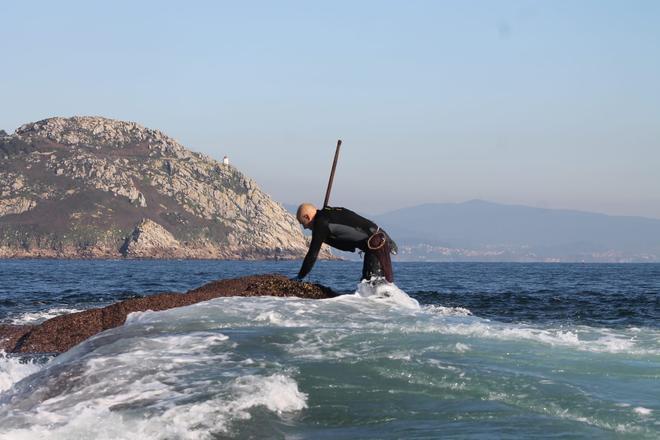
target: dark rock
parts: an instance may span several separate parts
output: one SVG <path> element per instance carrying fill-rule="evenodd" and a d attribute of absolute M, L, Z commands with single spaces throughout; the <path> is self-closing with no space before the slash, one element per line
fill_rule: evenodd
<path fill-rule="evenodd" d="M 185 306 L 219 297 L 236 296 L 293 296 L 301 298 L 316 299 L 330 298 L 337 295 L 334 291 L 321 285 L 294 281 L 280 275 L 257 275 L 231 279 L 214 281 L 185 293 L 165 293 L 122 301 L 108 306 L 60 316 L 48 320 L 38 325 L 32 326 L 0 325 L 0 349 L 10 353 L 62 353 L 92 336 L 105 330 L 123 325 L 129 313 L 148 310 L 157 311 Z"/>
<path fill-rule="evenodd" d="M 0 325 L 0 350 L 10 351 L 11 347 L 17 346 L 22 339 L 25 338 L 30 331 L 34 326 L 28 325 Z"/>

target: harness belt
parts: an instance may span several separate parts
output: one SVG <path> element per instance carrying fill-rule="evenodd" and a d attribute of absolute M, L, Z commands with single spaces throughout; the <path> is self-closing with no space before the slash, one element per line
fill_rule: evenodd
<path fill-rule="evenodd" d="M 380 227 L 378 227 L 367 240 L 367 245 L 368 249 L 373 250 L 378 250 L 382 248 L 386 244 L 387 240 L 386 235 L 380 229 Z"/>

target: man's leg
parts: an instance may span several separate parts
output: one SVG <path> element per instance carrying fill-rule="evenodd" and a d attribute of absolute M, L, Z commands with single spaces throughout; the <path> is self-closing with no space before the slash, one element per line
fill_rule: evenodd
<path fill-rule="evenodd" d="M 378 250 L 376 254 L 378 260 L 380 264 L 379 265 L 384 276 L 388 282 L 393 283 L 393 271 L 391 261 L 390 250 L 388 244 L 383 248 Z"/>
<path fill-rule="evenodd" d="M 362 274 L 362 280 L 368 280 L 374 277 L 383 276 L 380 264 L 378 258 L 374 253 L 370 251 L 366 251 L 364 254 L 364 258 Z"/>
<path fill-rule="evenodd" d="M 385 277 L 388 282 L 393 283 L 393 273 L 390 254 L 391 253 L 390 244 L 391 239 L 382 231 L 378 231 L 371 236 L 368 241 L 369 253 L 372 253 L 376 258 L 381 275 Z M 365 265 L 367 260 L 365 259 Z"/>

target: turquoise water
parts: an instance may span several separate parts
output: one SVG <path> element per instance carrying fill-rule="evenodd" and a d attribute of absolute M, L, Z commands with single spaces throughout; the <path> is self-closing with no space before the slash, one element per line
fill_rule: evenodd
<path fill-rule="evenodd" d="M 262 298 L 224 298 L 168 311 L 131 314 L 126 325 L 98 335 L 57 358 L 6 358 L 0 359 L 0 439 L 43 438 L 313 438 L 659 438 L 660 429 L 660 331 L 657 320 L 656 266 L 629 267 L 516 265 L 430 266 L 398 266 L 399 286 L 372 287 L 345 280 L 355 268 L 351 264 L 327 263 L 318 270 L 347 295 L 329 300 Z M 597 292 L 612 310 L 575 314 L 586 298 L 573 298 L 574 304 L 561 304 L 566 313 L 542 315 L 543 297 L 577 296 L 581 291 Z M 234 274 L 275 267 L 285 274 L 295 263 L 246 264 L 233 267 Z M 622 288 L 645 304 L 620 317 Z M 5 320 L 30 319 L 25 313 L 43 314 L 52 309 L 30 312 L 22 308 Z M 535 287 L 545 275 L 552 279 L 563 272 L 565 279 L 546 283 L 545 294 Z M 109 262 L 117 280 L 135 278 L 137 272 L 121 272 Z M 47 307 L 81 307 L 81 303 L 58 302 Z M 417 272 L 420 280 L 414 287 L 411 272 Z M 186 262 L 180 266 L 200 268 L 199 263 Z M 521 310 L 520 298 L 527 298 L 528 308 Z M 434 294 L 427 288 L 438 277 Z M 460 304 L 461 288 L 468 297 Z M 150 279 L 144 269 L 138 279 Z M 512 313 L 503 314 L 508 301 Z"/>

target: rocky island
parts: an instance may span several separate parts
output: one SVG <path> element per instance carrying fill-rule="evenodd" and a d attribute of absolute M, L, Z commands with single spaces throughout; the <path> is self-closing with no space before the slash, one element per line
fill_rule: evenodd
<path fill-rule="evenodd" d="M 229 259 L 294 259 L 304 256 L 308 244 L 294 217 L 258 187 L 256 183 L 233 166 L 219 162 L 205 155 L 191 151 L 163 133 L 134 123 L 98 117 L 55 117 L 21 126 L 12 135 L 0 131 L 0 258 L 206 258 Z M 326 248 L 322 257 L 332 257 Z"/>

